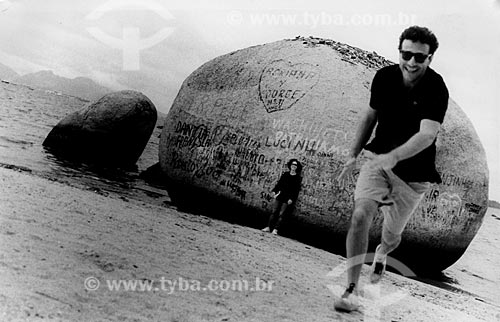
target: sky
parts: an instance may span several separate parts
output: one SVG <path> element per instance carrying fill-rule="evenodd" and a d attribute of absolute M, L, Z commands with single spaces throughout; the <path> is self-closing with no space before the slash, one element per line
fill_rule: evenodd
<path fill-rule="evenodd" d="M 154 102 L 159 111 L 166 113 L 186 77 L 204 63 L 218 56 L 247 47 L 295 37 L 299 35 L 329 38 L 380 54 L 393 61 L 398 61 L 397 43 L 401 31 L 412 24 L 427 26 L 437 35 L 440 45 L 431 66 L 443 76 L 449 89 L 451 98 L 461 107 L 472 122 L 485 149 L 490 171 L 490 199 L 500 200 L 500 143 L 498 125 L 500 121 L 500 59 L 500 1 L 431 0 L 411 1 L 402 0 L 296 1 L 242 1 L 99 0 L 0 0 L 0 62 L 23 74 L 44 70 L 51 70 L 58 75 L 71 78 L 85 76 L 113 90 L 134 89 L 143 92 Z"/>

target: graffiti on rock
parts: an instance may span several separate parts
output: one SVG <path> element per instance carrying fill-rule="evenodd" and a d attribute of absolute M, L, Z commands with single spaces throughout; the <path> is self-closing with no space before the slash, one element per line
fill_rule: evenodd
<path fill-rule="evenodd" d="M 350 149 L 346 148 L 348 140 L 348 134 L 344 131 L 336 129 L 331 125 L 323 125 L 301 119 L 294 120 L 272 119 L 272 128 L 276 131 L 274 136 L 265 138 L 264 146 L 277 148 L 318 157 L 334 157 L 335 155 L 346 156 Z"/>
<path fill-rule="evenodd" d="M 461 211 L 462 205 L 462 200 L 457 193 L 451 193 L 445 192 L 440 194 L 437 204 L 437 209 L 438 213 L 442 214 L 447 213 L 452 216 L 459 216 Z"/>
<path fill-rule="evenodd" d="M 170 165 L 172 169 L 188 173 L 191 178 L 204 179 L 217 182 L 220 186 L 225 188 L 240 199 L 245 200 L 247 195 L 244 185 L 251 183 L 267 183 L 266 178 L 274 175 L 277 165 L 281 166 L 282 162 L 280 158 L 270 157 L 260 152 L 260 142 L 241 130 L 225 125 L 215 125 L 208 122 L 199 122 L 199 120 L 190 121 L 179 121 L 168 136 L 168 147 L 171 151 Z"/>
<path fill-rule="evenodd" d="M 205 124 L 197 125 L 191 124 L 184 122 L 178 122 L 173 133 L 177 134 L 173 140 L 172 144 L 178 148 L 190 148 L 210 145 L 211 141 L 209 137 L 209 130 Z"/>
<path fill-rule="evenodd" d="M 452 186 L 459 186 L 465 188 L 466 190 L 471 189 L 474 185 L 478 184 L 473 181 L 465 178 L 461 178 L 451 173 L 444 173 L 442 176 L 442 183 L 443 185 Z"/>
<path fill-rule="evenodd" d="M 287 120 L 285 119 L 273 119 L 272 124 L 272 128 L 277 131 L 290 132 L 301 133 L 310 137 L 317 137 L 321 139 L 326 139 L 333 140 L 338 142 L 345 143 L 348 141 L 348 133 L 341 130 L 335 129 L 333 124 L 324 125 L 302 119 Z"/>
<path fill-rule="evenodd" d="M 298 63 L 294 64 L 281 60 L 276 60 L 267 65 L 262 72 L 259 85 L 259 98 L 264 105 L 268 113 L 286 110 L 290 108 L 301 99 L 315 87 L 319 80 L 319 71 L 317 67 L 311 64 L 305 63 Z"/>
<path fill-rule="evenodd" d="M 484 208 L 483 207 L 473 203 L 467 202 L 466 204 L 465 202 L 464 209 L 467 211 L 477 215 L 478 214 L 480 214 Z"/>
<path fill-rule="evenodd" d="M 321 157 L 325 156 L 326 157 L 336 155 L 347 156 L 350 150 L 348 149 L 317 138 L 312 139 L 310 138 L 304 137 L 299 133 L 286 133 L 282 131 L 277 131 L 274 137 L 266 137 L 264 146 L 288 150 L 297 153 L 302 153 L 314 156 L 315 155 Z"/>

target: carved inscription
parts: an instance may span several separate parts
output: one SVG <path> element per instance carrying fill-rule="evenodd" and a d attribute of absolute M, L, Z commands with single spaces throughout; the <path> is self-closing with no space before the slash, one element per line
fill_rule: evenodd
<path fill-rule="evenodd" d="M 311 89 L 315 87 L 319 80 L 319 71 L 316 66 L 305 63 L 292 64 L 283 60 L 278 60 L 272 62 L 264 68 L 260 79 L 259 88 L 259 96 L 268 113 L 285 110 L 290 108 L 308 93 Z"/>
<path fill-rule="evenodd" d="M 204 179 L 215 182 L 221 187 L 244 201 L 247 197 L 247 187 L 249 183 L 264 183 L 268 177 L 275 178 L 271 173 L 276 170 L 274 164 L 281 164 L 281 159 L 267 156 L 260 151 L 261 145 L 259 141 L 245 132 L 226 125 L 216 125 L 209 122 L 187 122 L 179 121 L 175 126 L 173 132 L 168 135 L 167 141 L 172 152 L 170 162 L 172 169 L 184 172 L 193 178 Z"/>
<path fill-rule="evenodd" d="M 336 129 L 331 125 L 326 126 L 308 121 L 304 120 L 273 119 L 272 128 L 277 130 L 273 136 L 265 138 L 264 146 L 277 148 L 313 156 L 330 158 L 336 155 L 343 156 L 348 155 L 349 151 L 347 147 L 348 134 L 341 130 Z"/>

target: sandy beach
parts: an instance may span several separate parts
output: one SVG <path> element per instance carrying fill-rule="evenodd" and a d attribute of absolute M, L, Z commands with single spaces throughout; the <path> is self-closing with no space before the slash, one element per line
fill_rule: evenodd
<path fill-rule="evenodd" d="M 226 321 L 500 321 L 498 308 L 463 293 L 455 293 L 390 273 L 377 288 L 365 293 L 364 312 L 344 314 L 333 311 L 333 300 L 345 283 L 344 258 L 300 243 L 293 240 L 202 216 L 194 215 L 113 194 L 103 195 L 87 189 L 67 185 L 38 177 L 26 172 L 0 168 L 0 289 L 0 321 L 7 321 Z M 124 282 L 135 284 L 136 289 L 126 291 Z M 367 281 L 367 269 L 363 270 L 362 280 Z"/>

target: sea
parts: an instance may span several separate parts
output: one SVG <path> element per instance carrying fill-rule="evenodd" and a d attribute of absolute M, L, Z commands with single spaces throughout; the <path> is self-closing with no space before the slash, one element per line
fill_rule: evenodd
<path fill-rule="evenodd" d="M 134 199 L 158 205 L 173 206 L 163 185 L 144 179 L 143 172 L 158 162 L 158 153 L 159 139 L 164 118 L 161 114 L 157 125 L 148 143 L 135 168 L 123 170 L 98 168 L 91 165 L 78 164 L 58 159 L 43 148 L 42 143 L 52 128 L 67 115 L 82 108 L 89 102 L 80 98 L 48 90 L 35 88 L 0 80 L 0 167 L 22 172 L 95 192 L 104 195 L 118 195 L 122 198 Z M 479 300 L 500 308 L 500 209 L 489 208 L 479 231 L 462 257 L 453 265 L 437 276 L 418 278 L 424 282 L 457 293 L 466 293 Z"/>

